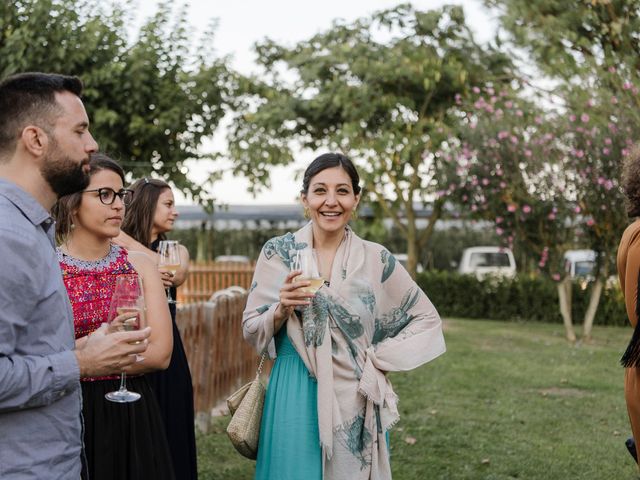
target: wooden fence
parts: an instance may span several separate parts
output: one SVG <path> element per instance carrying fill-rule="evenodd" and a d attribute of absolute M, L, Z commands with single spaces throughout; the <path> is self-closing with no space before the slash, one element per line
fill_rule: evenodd
<path fill-rule="evenodd" d="M 255 267 L 255 263 L 221 262 L 198 262 L 191 265 L 189 271 L 189 275 L 187 279 L 178 290 L 178 301 L 182 303 L 188 303 L 208 300 L 212 293 L 233 286 L 240 286 L 247 290 L 250 288 L 251 283 Z"/>
<path fill-rule="evenodd" d="M 207 301 L 188 304 L 181 304 L 178 308 L 176 321 L 181 334 L 191 371 L 193 384 L 197 427 L 204 432 L 209 430 L 211 416 L 230 394 L 245 383 L 255 377 L 258 361 L 257 353 L 243 338 L 241 324 L 243 311 L 246 305 L 247 291 L 243 288 L 235 286 L 214 293 Z"/>

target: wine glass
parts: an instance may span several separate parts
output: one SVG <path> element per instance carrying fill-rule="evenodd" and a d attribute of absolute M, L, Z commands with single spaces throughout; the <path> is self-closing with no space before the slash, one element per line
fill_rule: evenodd
<path fill-rule="evenodd" d="M 323 285 L 324 280 L 319 273 L 317 263 L 317 255 L 315 249 L 305 248 L 301 250 L 298 250 L 294 263 L 295 269 L 302 271 L 298 279 L 300 281 L 309 281 L 311 285 L 301 288 L 302 291 L 315 294 L 318 289 Z"/>
<path fill-rule="evenodd" d="M 140 329 L 145 320 L 145 304 L 141 280 L 137 274 L 122 274 L 117 276 L 114 290 L 109 309 L 108 319 L 112 329 L 123 331 L 130 331 Z M 126 373 L 121 371 L 120 385 L 120 389 L 105 394 L 105 398 L 110 401 L 120 403 L 134 402 L 142 397 L 139 393 L 127 390 L 126 385 Z"/>
<path fill-rule="evenodd" d="M 165 271 L 169 272 L 174 276 L 181 263 L 180 257 L 179 246 L 178 242 L 174 240 L 163 240 L 159 242 L 158 249 L 158 253 L 160 257 L 158 264 L 159 269 L 161 272 Z M 167 294 L 167 301 L 171 304 L 176 303 L 171 294 L 170 287 L 165 289 Z"/>

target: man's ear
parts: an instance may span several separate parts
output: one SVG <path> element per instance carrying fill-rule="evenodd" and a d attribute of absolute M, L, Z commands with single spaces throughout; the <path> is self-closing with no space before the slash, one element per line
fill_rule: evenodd
<path fill-rule="evenodd" d="M 21 131 L 20 140 L 23 144 L 25 150 L 29 151 L 33 155 L 39 157 L 43 156 L 48 146 L 49 140 L 48 136 L 44 130 L 39 127 L 32 125 L 28 125 Z"/>

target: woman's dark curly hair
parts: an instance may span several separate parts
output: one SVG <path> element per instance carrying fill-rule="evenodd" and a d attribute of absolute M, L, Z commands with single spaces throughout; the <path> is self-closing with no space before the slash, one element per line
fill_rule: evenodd
<path fill-rule="evenodd" d="M 640 216 L 640 144 L 637 144 L 631 151 L 624 161 L 622 172 L 622 187 L 627 200 L 627 212 L 629 217 L 636 217 Z"/>

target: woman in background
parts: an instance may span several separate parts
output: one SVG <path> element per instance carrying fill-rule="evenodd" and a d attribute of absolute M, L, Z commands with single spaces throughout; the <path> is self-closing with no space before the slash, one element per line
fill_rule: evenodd
<path fill-rule="evenodd" d="M 147 323 L 151 328 L 148 347 L 140 361 L 126 370 L 128 374 L 127 386 L 130 390 L 141 394 L 141 399 L 131 403 L 113 403 L 105 399 L 106 393 L 118 390 L 121 376 L 82 379 L 85 461 L 82 477 L 94 480 L 109 480 L 174 479 L 173 471 L 159 409 L 155 396 L 144 373 L 165 368 L 169 365 L 172 341 L 170 318 L 161 282 L 154 264 L 146 255 L 127 251 L 111 242 L 119 233 L 126 206 L 131 197 L 131 191 L 124 189 L 124 172 L 116 162 L 103 154 L 93 154 L 90 161 L 90 183 L 84 191 L 62 197 L 54 208 L 56 220 L 56 233 L 59 241 L 58 256 L 64 280 L 73 309 L 76 345 L 80 345 L 103 323 L 108 322 L 109 308 L 117 276 L 123 274 L 136 275 L 143 279 Z"/>
<path fill-rule="evenodd" d="M 634 220 L 626 229 L 622 235 L 617 254 L 617 266 L 620 284 L 625 301 L 626 310 L 629 322 L 634 329 L 632 340 L 622 360 L 625 370 L 624 390 L 626 403 L 633 436 L 636 441 L 640 438 L 640 327 L 638 323 L 638 294 L 640 267 L 640 205 L 640 146 L 636 146 L 626 159 L 623 168 L 622 186 L 627 200 L 627 215 Z M 632 455 L 636 452 L 631 438 L 626 444 Z M 637 463 L 637 452 L 635 458 Z"/>
<path fill-rule="evenodd" d="M 176 305 L 172 302 L 169 306 L 173 327 L 173 351 L 169 368 L 150 375 L 150 381 L 156 393 L 164 423 L 175 470 L 181 479 L 189 480 L 197 478 L 197 465 L 194 423 L 194 413 L 192 379 L 182 341 L 176 322 Z M 175 208 L 174 196 L 169 185 L 162 180 L 143 178 L 132 185 L 133 199 L 127 209 L 122 228 L 122 232 L 116 242 L 130 250 L 145 252 L 157 261 L 158 243 L 166 238 L 165 234 L 173 229 L 178 213 Z M 181 266 L 173 275 L 169 272 L 159 272 L 166 288 L 170 288 L 172 298 L 176 298 L 176 288 L 186 280 L 189 266 L 189 255 L 186 248 L 180 244 Z"/>

